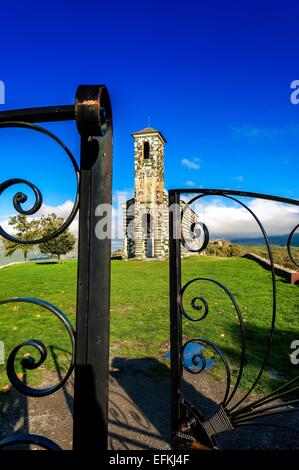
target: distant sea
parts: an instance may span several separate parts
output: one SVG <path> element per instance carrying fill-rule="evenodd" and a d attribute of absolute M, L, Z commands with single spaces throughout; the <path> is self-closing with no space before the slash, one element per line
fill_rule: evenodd
<path fill-rule="evenodd" d="M 23 254 L 21 250 L 17 250 L 11 257 L 5 257 L 4 252 L 4 248 L 0 243 L 0 266 L 8 264 L 15 262 L 24 261 Z M 265 240 L 261 237 L 256 238 L 232 238 L 229 240 L 233 243 L 250 246 L 260 246 L 265 245 Z M 286 247 L 288 235 L 281 235 L 277 236 L 269 236 L 270 243 L 273 245 Z M 33 251 L 29 253 L 28 258 L 29 260 L 36 259 L 47 259 L 46 255 L 40 253 L 38 249 L 34 249 Z M 299 234 L 295 233 L 293 237 L 292 242 L 292 246 L 299 247 Z M 118 240 L 112 242 L 112 249 L 122 248 L 122 243 Z M 67 255 L 68 259 L 69 258 L 77 257 L 77 246 L 75 246 L 74 250 Z"/>
<path fill-rule="evenodd" d="M 22 252 L 21 250 L 17 250 L 11 257 L 6 257 L 4 253 L 4 247 L 0 245 L 0 266 L 9 264 L 15 262 L 24 261 L 24 257 Z M 45 258 L 46 256 L 47 255 L 42 255 L 38 250 L 34 250 L 28 254 L 28 260 L 32 259 L 33 258 Z"/>
<path fill-rule="evenodd" d="M 0 243 L 0 266 L 1 266 L 16 262 L 24 261 L 24 258 L 23 253 L 21 250 L 17 250 L 11 257 L 6 257 L 5 254 L 4 248 Z M 48 259 L 48 256 L 44 254 L 40 253 L 41 252 L 37 249 L 33 249 L 28 255 L 28 260 L 35 260 Z M 70 258 L 77 257 L 77 253 L 76 246 L 66 257 L 66 258 Z"/>
<path fill-rule="evenodd" d="M 237 244 L 252 246 L 258 246 L 265 245 L 265 241 L 263 237 L 260 237 L 256 238 L 236 238 L 230 239 L 231 242 Z M 287 241 L 289 236 L 287 233 L 286 235 L 268 236 L 271 245 L 279 246 L 283 246 L 286 247 L 287 245 Z M 292 238 L 292 246 L 299 246 L 299 234 L 297 233 L 296 232 Z"/>

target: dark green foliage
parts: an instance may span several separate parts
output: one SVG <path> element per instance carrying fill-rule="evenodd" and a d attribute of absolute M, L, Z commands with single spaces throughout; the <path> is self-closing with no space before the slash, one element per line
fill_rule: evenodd
<path fill-rule="evenodd" d="M 243 255 L 249 252 L 254 253 L 269 260 L 269 255 L 266 246 L 249 246 L 236 244 L 228 242 L 225 242 L 223 246 L 221 246 L 214 242 L 210 242 L 204 253 L 204 254 L 209 256 L 230 257 L 238 257 Z M 298 269 L 292 262 L 288 255 L 286 247 L 275 246 L 271 246 L 271 248 L 274 260 L 275 263 L 292 269 L 296 270 Z M 292 247 L 293 258 L 299 262 L 299 247 Z"/>
<path fill-rule="evenodd" d="M 20 215 L 10 217 L 8 222 L 15 230 L 13 235 L 19 239 L 28 240 L 32 240 L 37 238 L 38 230 L 38 221 L 34 220 L 29 221 L 25 215 L 19 214 Z M 4 246 L 5 250 L 5 256 L 11 257 L 17 250 L 23 250 L 24 260 L 27 261 L 28 254 L 34 247 L 34 245 L 19 244 L 9 240 L 3 239 Z"/>
<path fill-rule="evenodd" d="M 74 236 L 70 232 L 68 228 L 61 235 L 46 242 L 39 244 L 39 248 L 41 252 L 49 255 L 56 256 L 60 262 L 60 256 L 66 254 L 72 250 L 75 244 L 76 240 Z M 45 237 L 46 236 L 58 230 L 62 225 L 64 221 L 63 218 L 58 217 L 54 214 L 50 214 L 46 217 L 42 217 L 39 222 L 41 236 Z"/>

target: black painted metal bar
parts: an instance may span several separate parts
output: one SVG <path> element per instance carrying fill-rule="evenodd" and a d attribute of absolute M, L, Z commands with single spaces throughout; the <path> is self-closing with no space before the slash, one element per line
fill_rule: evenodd
<path fill-rule="evenodd" d="M 75 119 L 75 105 L 62 105 L 60 106 L 39 107 L 35 108 L 28 108 L 12 110 L 5 110 L 0 112 L 0 122 L 11 121 L 21 121 L 29 123 L 34 123 L 49 122 L 71 120 Z"/>
<path fill-rule="evenodd" d="M 109 96 L 105 86 L 84 86 L 78 88 L 76 100 L 76 116 L 77 126 L 81 135 L 81 168 L 80 191 L 79 238 L 77 308 L 77 332 L 75 367 L 74 410 L 74 435 L 73 448 L 77 451 L 87 451 L 91 449 L 106 450 L 107 446 L 109 349 L 110 274 L 110 258 L 111 240 L 108 232 L 106 239 L 98 239 L 96 232 L 96 225 L 98 221 L 96 211 L 100 204 L 111 204 L 112 198 L 111 184 L 112 162 L 112 120 Z"/>
<path fill-rule="evenodd" d="M 178 192 L 170 190 L 169 193 L 169 268 L 170 290 L 170 340 L 171 362 L 171 436 L 172 448 L 176 449 L 176 436 L 180 429 L 181 421 L 181 391 L 182 369 L 181 353 L 182 343 L 182 322 L 179 305 L 179 298 L 181 286 L 181 251 L 179 234 L 180 234 L 180 196 Z"/>
<path fill-rule="evenodd" d="M 171 191 L 175 191 L 180 194 L 193 194 L 216 195 L 228 195 L 234 196 L 255 198 L 274 201 L 299 206 L 299 200 L 293 199 L 272 195 L 260 193 L 241 191 L 225 189 L 203 188 L 187 188 L 183 189 L 181 188 L 179 189 L 174 189 Z"/>
<path fill-rule="evenodd" d="M 35 369 L 44 362 L 47 352 L 45 345 L 37 340 L 29 340 L 17 346 L 9 356 L 7 373 L 12 384 L 22 393 L 29 396 L 42 396 L 50 394 L 61 388 L 72 372 L 75 361 L 74 419 L 73 450 L 107 449 L 108 425 L 109 342 L 110 280 L 110 263 L 111 237 L 109 231 L 112 213 L 107 209 L 108 229 L 105 238 L 99 238 L 96 233 L 97 211 L 101 204 L 108 204 L 111 209 L 112 195 L 112 116 L 109 95 L 106 88 L 101 85 L 88 85 L 77 88 L 75 105 L 56 106 L 14 110 L 0 112 L 0 128 L 24 128 L 40 132 L 55 140 L 65 151 L 73 163 L 78 185 L 77 197 L 70 215 L 60 229 L 52 233 L 49 239 L 56 237 L 69 226 L 76 214 L 80 203 L 79 228 L 79 240 L 76 335 L 75 341 L 73 329 L 66 316 L 55 307 L 38 299 L 26 298 L 17 298 L 2 300 L 2 304 L 13 302 L 28 302 L 40 305 L 46 308 L 63 321 L 68 331 L 75 350 L 70 367 L 66 375 L 56 386 L 37 390 L 24 386 L 17 377 L 14 368 L 14 357 L 22 346 L 29 344 L 40 352 L 41 358 L 35 365 Z M 33 123 L 39 122 L 64 121 L 75 120 L 81 137 L 81 160 L 79 169 L 72 154 L 60 139 L 48 130 Z M 13 204 L 17 212 L 27 215 L 33 215 L 38 211 L 42 203 L 42 195 L 38 188 L 28 181 L 18 178 L 14 178 L 0 184 L 0 194 L 8 188 L 20 183 L 27 185 L 34 191 L 36 198 L 34 206 L 29 210 L 24 210 L 21 204 L 27 200 L 27 195 L 19 192 L 13 197 Z M 39 436 L 28 434 L 20 439 L 47 448 L 58 449 L 56 444 Z M 13 434 L 0 442 L 0 447 L 8 447 L 20 441 Z M 0 226 L 1 236 L 19 243 L 23 241 L 14 238 Z M 29 359 L 25 364 L 32 370 L 32 363 Z M 32 243 L 40 242 L 33 239 Z"/>

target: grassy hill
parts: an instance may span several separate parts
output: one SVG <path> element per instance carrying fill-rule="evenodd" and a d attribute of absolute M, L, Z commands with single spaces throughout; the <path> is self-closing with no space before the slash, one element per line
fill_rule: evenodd
<path fill-rule="evenodd" d="M 225 241 L 224 246 L 218 246 L 211 242 L 208 247 L 205 251 L 205 254 L 210 255 L 215 255 L 220 257 L 241 256 L 248 252 L 254 253 L 267 259 L 269 259 L 268 251 L 265 244 L 261 245 L 246 245 L 233 243 L 229 241 Z M 273 257 L 275 263 L 286 267 L 294 270 L 298 270 L 298 266 L 293 263 L 289 256 L 286 246 L 271 245 L 271 250 Z M 299 266 L 299 248 L 296 246 L 292 246 L 291 251 L 293 258 Z"/>
<path fill-rule="evenodd" d="M 168 262 L 112 261 L 111 319 L 111 354 L 138 358 L 155 357 L 160 361 L 168 363 L 165 354 L 169 347 Z M 248 259 L 201 256 L 183 260 L 183 282 L 199 276 L 218 280 L 227 286 L 236 298 L 244 317 L 248 348 L 246 354 L 247 365 L 241 385 L 247 389 L 259 370 L 271 321 L 271 290 L 270 273 Z M 17 296 L 34 296 L 52 303 L 64 311 L 75 326 L 76 277 L 77 261 L 69 260 L 62 264 L 50 263 L 32 263 L 6 267 L 0 271 L 1 299 Z M 47 361 L 42 370 L 54 369 L 56 359 L 63 369 L 67 366 L 70 348 L 67 335 L 59 321 L 39 307 L 26 304 L 13 304 L 0 307 L 0 340 L 5 341 L 6 355 L 15 346 L 26 339 L 33 338 L 43 341 L 49 348 Z M 240 351 L 240 337 L 236 313 L 227 295 L 216 285 L 208 281 L 202 281 L 196 286 L 192 286 L 186 296 L 186 308 L 190 314 L 199 313 L 189 308 L 192 298 L 203 295 L 209 304 L 209 314 L 203 321 L 195 322 L 183 321 L 183 333 L 185 338 L 204 337 L 214 342 L 231 360 L 234 378 L 238 370 L 238 359 Z M 298 367 L 290 365 L 290 342 L 299 338 L 298 319 L 299 289 L 278 278 L 276 283 L 278 294 L 277 325 L 271 360 L 259 388 L 259 392 L 267 392 L 298 373 Z M 0 390 L 8 384 L 4 365 L 0 365 Z M 222 378 L 221 364 L 216 363 L 210 370 L 215 377 Z M 27 374 L 35 382 L 39 374 L 36 370 Z M 20 352 L 20 357 L 33 352 L 27 347 Z M 22 374 L 22 368 L 18 365 L 18 371 Z"/>

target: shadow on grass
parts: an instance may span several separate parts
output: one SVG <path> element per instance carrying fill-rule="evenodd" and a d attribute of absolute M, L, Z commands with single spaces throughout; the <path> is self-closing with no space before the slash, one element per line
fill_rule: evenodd
<path fill-rule="evenodd" d="M 171 428 L 170 420 L 171 404 L 170 371 L 169 367 L 155 358 L 147 357 L 140 359 L 130 359 L 123 357 L 114 357 L 112 363 L 112 370 L 110 376 L 109 407 L 109 415 L 110 445 L 111 449 L 165 449 L 170 448 Z M 201 396 L 201 403 L 204 409 L 209 411 L 217 405 L 208 398 Z M 184 381 L 184 387 L 186 395 L 195 397 L 198 393 L 193 386 Z"/>
<path fill-rule="evenodd" d="M 170 421 L 171 403 L 170 368 L 156 358 L 148 357 L 137 359 L 130 359 L 123 357 L 113 357 L 109 379 L 109 447 L 116 450 L 127 449 L 169 449 L 171 426 Z M 216 440 L 220 449 L 299 449 L 299 434 L 273 428 L 270 420 L 270 426 L 246 426 L 218 435 Z M 31 423 L 31 412 L 37 411 L 32 400 L 29 407 L 27 398 L 13 390 L 9 393 L 0 395 L 0 439 L 19 432 L 32 432 L 43 435 L 45 434 L 38 429 L 39 421 L 35 413 L 35 420 Z M 217 385 L 208 372 L 197 375 L 187 374 L 182 382 L 182 392 L 184 397 L 198 408 L 203 415 L 208 416 L 217 408 Z M 77 403 L 77 416 L 81 414 L 86 432 L 86 447 L 90 446 L 90 435 L 97 435 L 97 424 L 101 422 L 101 411 L 95 398 L 94 378 L 91 370 L 83 367 L 77 369 L 78 377 L 84 382 L 83 393 Z M 68 412 L 73 413 L 73 394 L 64 386 L 59 396 L 59 409 L 52 407 L 52 413 L 59 413 L 59 425 L 49 437 L 57 442 L 65 424 Z M 57 380 L 61 380 L 64 373 L 58 363 L 58 355 L 61 351 L 51 345 L 50 350 L 56 369 Z M 84 417 L 80 406 L 86 399 L 90 404 L 90 411 L 98 420 L 91 419 L 90 414 Z M 45 412 L 52 399 L 53 395 L 42 399 Z M 287 424 L 291 417 L 279 418 L 274 422 Z M 209 399 L 201 391 L 209 392 Z M 72 440 L 71 429 L 69 439 Z M 299 417 L 297 423 L 299 430 Z M 223 387 L 221 382 L 218 386 Z"/>
<path fill-rule="evenodd" d="M 299 376 L 299 365 L 292 365 L 290 358 L 290 354 L 295 350 L 291 349 L 291 342 L 299 339 L 294 330 L 275 328 L 269 355 L 265 365 L 263 374 L 259 381 L 259 390 L 264 393 L 268 393 L 275 390 L 280 386 Z M 245 328 L 245 358 L 244 373 L 245 381 L 242 383 L 249 389 L 250 383 L 258 373 L 262 366 L 268 346 L 270 331 L 270 327 L 259 326 L 250 323 L 246 323 Z M 220 348 L 233 363 L 239 364 L 241 347 L 238 352 L 233 348 L 226 345 Z M 230 324 L 229 327 L 235 339 L 238 332 L 238 327 L 234 324 Z M 298 390 L 295 395 L 291 395 L 292 399 L 298 398 Z"/>
<path fill-rule="evenodd" d="M 16 437 L 20 434 L 37 434 L 55 441 L 63 433 L 63 429 L 57 429 L 57 435 L 53 440 L 52 431 L 52 427 L 48 419 L 53 417 L 53 412 L 60 416 L 62 409 L 65 416 L 60 417 L 64 426 L 68 414 L 67 409 L 68 406 L 70 412 L 73 413 L 73 399 L 72 395 L 69 391 L 69 384 L 72 383 L 73 376 L 71 376 L 67 384 L 63 386 L 60 393 L 62 400 L 58 401 L 53 404 L 53 398 L 56 394 L 52 394 L 47 397 L 34 398 L 28 397 L 12 387 L 5 392 L 0 392 L 0 440 L 11 437 Z M 69 351 L 50 345 L 48 351 L 50 351 L 54 365 L 57 373 L 50 372 L 43 376 L 41 385 L 31 385 L 28 382 L 28 373 L 23 366 L 22 371 L 18 376 L 23 383 L 37 389 L 41 387 L 52 386 L 56 375 L 57 379 L 56 382 L 61 382 L 66 372 L 66 367 L 63 363 L 61 367 L 58 362 L 58 353 L 70 354 Z M 32 450 L 31 444 L 13 444 L 6 447 L 5 450 Z M 41 448 L 33 446 L 38 450 Z M 46 430 L 47 435 L 42 431 Z M 55 404 L 59 405 L 56 408 Z M 47 403 L 49 406 L 47 410 Z"/>
<path fill-rule="evenodd" d="M 47 265 L 62 264 L 58 261 L 54 261 L 56 260 L 52 261 L 38 261 L 34 263 L 38 265 L 40 266 L 43 265 Z"/>
<path fill-rule="evenodd" d="M 139 359 L 129 359 L 122 357 L 115 357 L 112 362 L 113 370 L 110 381 L 110 411 L 110 445 L 112 449 L 144 448 L 169 448 L 171 427 L 170 420 L 171 405 L 170 370 L 168 366 L 151 357 Z M 264 418 L 263 422 L 268 424 L 261 425 L 257 421 L 254 426 L 244 426 L 216 435 L 216 441 L 219 449 L 253 450 L 258 449 L 299 449 L 299 433 L 282 428 L 290 424 L 299 431 L 299 414 L 295 413 L 291 419 L 290 414 Z M 209 373 L 203 373 L 198 375 L 186 374 L 182 382 L 182 394 L 188 401 L 195 405 L 203 416 L 207 417 L 217 410 L 218 404 L 216 397 L 224 384 L 217 384 L 211 377 Z M 210 399 L 200 391 L 208 389 Z"/>
<path fill-rule="evenodd" d="M 29 433 L 28 403 L 27 397 L 14 389 L 12 389 L 4 393 L 0 393 L 0 441 L 5 438 L 21 433 Z M 9 450 L 27 450 L 31 447 L 26 444 L 8 447 Z M 26 385 L 27 381 L 26 370 L 23 368 L 23 381 Z"/>

